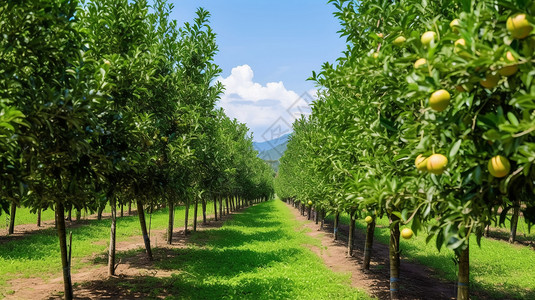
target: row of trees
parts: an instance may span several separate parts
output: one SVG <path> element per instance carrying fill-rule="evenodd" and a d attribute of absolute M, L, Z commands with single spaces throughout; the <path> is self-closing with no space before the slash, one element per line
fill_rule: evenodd
<path fill-rule="evenodd" d="M 31 0 L 27 1 L 5 1 L 0 6 L 0 74 L 0 205 L 5 213 L 10 213 L 13 225 L 17 206 L 23 205 L 35 211 L 49 208 L 55 210 L 64 276 L 65 297 L 70 300 L 73 296 L 65 230 L 65 211 L 86 209 L 100 212 L 107 203 L 111 206 L 111 221 L 109 256 L 109 275 L 115 272 L 115 240 L 117 205 L 135 202 L 148 256 L 152 258 L 144 212 L 147 207 L 166 205 L 169 209 L 168 243 L 172 242 L 174 205 L 201 201 L 205 207 L 207 199 L 217 200 L 221 216 L 223 199 L 241 202 L 270 198 L 273 193 L 271 169 L 256 156 L 247 128 L 226 116 L 222 110 L 215 109 L 215 105 L 224 87 L 214 80 L 221 71 L 213 61 L 217 48 L 214 33 L 208 24 L 209 12 L 199 8 L 195 20 L 180 27 L 168 17 L 173 7 L 164 0 L 155 0 L 150 7 L 146 1 L 95 0 L 82 4 L 74 0 Z"/>
<path fill-rule="evenodd" d="M 316 209 L 334 213 L 336 229 L 339 212 L 346 212 L 353 216 L 389 217 L 390 223 L 390 273 L 391 299 L 399 298 L 400 225 L 410 225 L 415 234 L 424 229 L 428 242 L 435 238 L 437 249 L 445 246 L 455 252 L 459 266 L 458 299 L 468 299 L 469 275 L 469 238 L 481 239 L 487 226 L 504 222 L 511 210 L 513 238 L 520 209 L 529 223 L 535 222 L 534 182 L 535 138 L 535 87 L 533 80 L 535 40 L 532 35 L 535 4 L 531 1 L 490 0 L 486 1 L 452 0 L 426 1 L 366 1 L 332 0 L 342 25 L 341 34 L 348 39 L 347 49 L 335 65 L 325 64 L 321 72 L 311 77 L 323 88 L 313 106 L 312 116 L 297 120 L 275 184 L 276 193 L 282 198 L 295 200 L 304 204 L 311 200 Z M 371 245 L 375 224 L 373 220 L 368 226 L 367 245 Z M 363 265 L 369 266 L 369 255 Z"/>

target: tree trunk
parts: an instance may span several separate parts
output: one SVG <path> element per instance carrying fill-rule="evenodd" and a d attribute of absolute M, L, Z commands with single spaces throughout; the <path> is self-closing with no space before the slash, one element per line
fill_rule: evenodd
<path fill-rule="evenodd" d="M 41 227 L 41 208 L 39 208 L 37 212 L 37 226 L 40 227 Z"/>
<path fill-rule="evenodd" d="M 68 206 L 68 215 L 67 220 L 70 222 L 72 222 L 72 204 Z"/>
<path fill-rule="evenodd" d="M 229 198 L 227 197 L 225 198 L 226 206 L 226 213 L 227 215 L 230 214 L 229 203 Z"/>
<path fill-rule="evenodd" d="M 131 205 L 132 203 L 130 200 L 128 203 L 128 215 L 131 215 L 132 213 Z"/>
<path fill-rule="evenodd" d="M 222 196 L 220 196 L 218 197 L 219 203 L 219 213 L 220 219 L 222 218 L 224 210 L 223 207 L 223 203 Z"/>
<path fill-rule="evenodd" d="M 81 209 L 76 209 L 76 220 L 78 223 L 81 219 L 82 212 Z"/>
<path fill-rule="evenodd" d="M 207 223 L 206 211 L 207 209 L 207 203 L 206 198 L 203 197 L 202 201 L 201 199 L 202 207 L 203 221 L 203 225 L 206 225 Z"/>
<path fill-rule="evenodd" d="M 399 299 L 399 272 L 400 266 L 399 243 L 400 233 L 399 226 L 398 217 L 392 214 L 390 216 L 390 224 L 395 223 L 395 225 L 391 225 L 390 236 L 389 250 L 390 264 L 390 291 L 391 299 Z"/>
<path fill-rule="evenodd" d="M 11 204 L 10 215 L 10 219 L 8 231 L 8 234 L 14 234 L 15 219 L 16 213 L 16 205 L 15 201 L 12 201 Z"/>
<path fill-rule="evenodd" d="M 111 219 L 110 236 L 110 240 L 108 258 L 108 275 L 111 276 L 115 275 L 115 264 L 116 242 L 116 199 L 114 195 L 111 195 L 109 198 L 111 210 Z"/>
<path fill-rule="evenodd" d="M 519 216 L 520 206 L 520 202 L 519 197 L 515 197 L 514 201 L 513 214 L 511 220 L 511 227 L 509 239 L 509 243 L 510 243 L 514 244 L 516 240 L 517 229 Z"/>
<path fill-rule="evenodd" d="M 198 201 L 196 198 L 194 205 L 194 212 L 193 227 L 193 231 L 196 232 L 197 227 L 197 223 L 198 207 Z"/>
<path fill-rule="evenodd" d="M 153 259 L 150 243 L 150 239 L 148 235 L 145 217 L 144 211 L 143 204 L 141 200 L 137 200 L 137 209 L 140 222 L 141 230 L 142 230 L 142 234 L 145 246 L 147 255 L 149 260 L 152 261 Z"/>
<path fill-rule="evenodd" d="M 372 251 L 372 249 L 374 238 L 374 232 L 376 224 L 375 219 L 375 217 L 372 222 L 367 225 L 366 238 L 364 250 L 363 270 L 364 269 L 369 270 Z"/>
<path fill-rule="evenodd" d="M 307 214 L 307 219 L 310 220 L 311 220 L 311 216 L 312 208 L 309 204 Z"/>
<path fill-rule="evenodd" d="M 349 234 L 348 239 L 348 256 L 352 257 L 353 255 L 354 243 L 355 223 L 355 218 L 356 212 L 354 211 L 353 210 L 350 214 Z"/>
<path fill-rule="evenodd" d="M 334 240 L 338 240 L 338 235 L 339 219 L 339 213 L 337 210 L 335 214 L 334 225 Z"/>
<path fill-rule="evenodd" d="M 321 212 L 320 228 L 320 230 L 323 230 L 324 229 L 325 217 L 326 214 L 325 209 L 322 209 Z"/>
<path fill-rule="evenodd" d="M 317 208 L 317 206 L 314 210 L 314 216 L 315 224 L 317 225 L 319 222 L 319 216 Z"/>
<path fill-rule="evenodd" d="M 171 245 L 172 243 L 173 232 L 174 220 L 174 202 L 172 198 L 173 197 L 169 197 L 168 202 L 169 218 L 168 222 L 167 237 L 167 244 Z"/>
<path fill-rule="evenodd" d="M 70 300 L 73 299 L 73 292 L 71 279 L 70 268 L 70 264 L 68 256 L 67 244 L 66 237 L 65 220 L 64 207 L 62 201 L 56 201 L 56 214 L 57 232 L 59 241 L 61 256 L 62 266 L 63 270 L 64 290 L 64 296 L 66 300 Z"/>
<path fill-rule="evenodd" d="M 213 197 L 214 207 L 214 220 L 217 221 L 218 219 L 217 203 L 217 197 Z"/>
<path fill-rule="evenodd" d="M 186 236 L 187 235 L 188 227 L 189 208 L 190 204 L 188 196 L 186 196 L 185 211 L 185 221 L 184 232 L 184 236 Z"/>
<path fill-rule="evenodd" d="M 457 300 L 469 300 L 469 245 L 467 248 L 463 250 L 458 254 L 459 264 L 458 281 Z"/>
<path fill-rule="evenodd" d="M 100 205 L 98 208 L 97 215 L 97 220 L 101 220 L 102 218 L 102 214 L 105 206 Z"/>

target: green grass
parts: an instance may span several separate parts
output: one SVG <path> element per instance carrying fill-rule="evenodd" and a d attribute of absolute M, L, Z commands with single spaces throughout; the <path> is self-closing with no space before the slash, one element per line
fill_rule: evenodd
<path fill-rule="evenodd" d="M 44 278 L 61 275 L 61 266 L 60 253 L 56 231 L 50 228 L 25 237 L 0 244 L 0 296 L 10 279 L 25 277 L 40 277 Z M 84 221 L 85 225 L 74 228 L 68 228 L 67 231 L 73 231 L 73 242 L 72 253 L 74 270 L 78 269 L 89 264 L 87 260 L 82 260 L 82 258 L 102 253 L 107 249 L 111 220 L 105 219 L 100 221 L 96 220 Z M 117 219 L 117 241 L 125 240 L 132 236 L 137 236 L 141 235 L 138 216 L 126 216 Z M 166 229 L 168 222 L 168 209 L 163 209 L 152 213 L 151 230 Z M 183 227 L 185 207 L 180 205 L 176 208 L 175 219 L 175 227 Z M 213 202 L 207 206 L 207 214 L 213 214 Z M 202 210 L 199 204 L 198 220 L 202 220 Z M 163 243 L 165 242 L 152 240 L 152 247 L 155 243 Z M 146 214 L 147 227 L 149 223 L 149 214 Z M 190 221 L 193 215 L 193 210 L 190 210 Z"/>
<path fill-rule="evenodd" d="M 519 245 L 511 245 L 504 241 L 483 238 L 479 248 L 474 237 L 470 242 L 470 274 L 471 286 L 477 290 L 484 290 L 497 299 L 509 298 L 526 299 L 535 299 L 535 273 L 532 269 L 535 264 L 535 252 L 528 247 Z M 453 251 L 443 248 L 440 253 L 436 248 L 434 238 L 427 244 L 425 243 L 426 235 L 423 231 L 408 241 L 402 239 L 401 243 L 402 255 L 434 269 L 445 279 L 455 281 L 457 277 L 457 267 L 453 264 L 454 255 Z M 377 219 L 375 238 L 386 245 L 389 241 L 388 218 Z M 365 230 L 367 224 L 362 220 L 357 220 L 356 227 L 361 230 Z M 341 217 L 341 223 L 349 225 L 349 216 L 344 213 Z M 328 218 L 332 220 L 332 215 Z"/>
<path fill-rule="evenodd" d="M 335 273 L 326 267 L 321 259 L 305 245 L 313 245 L 321 247 L 320 241 L 307 235 L 301 228 L 301 223 L 295 220 L 288 208 L 280 201 L 268 201 L 250 208 L 225 223 L 223 227 L 195 233 L 191 237 L 187 248 L 155 249 L 155 268 L 173 271 L 172 277 L 161 278 L 141 277 L 107 281 L 107 285 L 110 290 L 120 289 L 129 294 L 141 293 L 141 298 L 154 297 L 163 292 L 171 299 L 362 299 L 371 299 L 368 295 L 361 291 L 350 287 L 350 274 Z"/>

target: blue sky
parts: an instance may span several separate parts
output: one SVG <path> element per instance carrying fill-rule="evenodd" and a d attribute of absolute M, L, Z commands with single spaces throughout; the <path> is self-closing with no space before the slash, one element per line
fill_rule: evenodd
<path fill-rule="evenodd" d="M 333 15 L 334 7 L 325 0 L 289 0 L 285 1 L 241 0 L 176 0 L 174 12 L 171 17 L 181 23 L 193 20 L 197 7 L 203 7 L 211 13 L 211 26 L 216 33 L 219 52 L 215 61 L 223 70 L 219 80 L 226 85 L 227 89 L 219 104 L 229 116 L 247 124 L 254 136 L 254 141 L 262 141 L 287 132 L 289 126 L 300 113 L 307 113 L 306 104 L 309 100 L 298 99 L 306 92 L 313 93 L 315 88 L 314 84 L 306 80 L 314 70 L 319 71 L 322 64 L 327 61 L 334 62 L 345 48 L 345 41 L 337 32 L 340 28 L 338 21 Z"/>

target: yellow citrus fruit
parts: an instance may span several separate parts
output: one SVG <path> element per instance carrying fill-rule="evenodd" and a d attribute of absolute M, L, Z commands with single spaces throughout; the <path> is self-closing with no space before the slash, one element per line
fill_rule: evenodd
<path fill-rule="evenodd" d="M 427 60 L 425 58 L 422 58 L 418 59 L 414 64 L 414 68 L 416 69 L 420 69 L 418 68 L 422 67 L 427 64 Z"/>
<path fill-rule="evenodd" d="M 376 53 L 373 53 L 373 58 L 376 59 L 379 57 L 379 53 L 378 52 L 374 52 Z"/>
<path fill-rule="evenodd" d="M 506 66 L 502 68 L 498 71 L 499 74 L 503 76 L 510 76 L 515 74 L 518 70 L 518 65 L 513 63 L 517 62 L 516 58 L 513 55 L 509 50 L 506 54 L 505 59 L 505 61 L 509 64 L 511 64 L 513 65 Z"/>
<path fill-rule="evenodd" d="M 366 216 L 365 218 L 365 222 L 369 224 L 373 221 L 373 218 L 370 216 Z"/>
<path fill-rule="evenodd" d="M 497 86 L 498 81 L 499 83 L 500 76 L 496 74 L 490 73 L 489 72 L 486 76 L 486 78 L 482 80 L 480 80 L 480 84 L 484 87 L 488 89 L 492 89 Z"/>
<path fill-rule="evenodd" d="M 459 32 L 460 23 L 459 19 L 455 19 L 451 21 L 449 25 L 452 31 L 452 32 L 457 33 Z"/>
<path fill-rule="evenodd" d="M 427 160 L 428 158 L 420 154 L 420 156 L 419 154 L 415 160 L 415 165 L 419 171 L 427 171 Z"/>
<path fill-rule="evenodd" d="M 443 89 L 433 92 L 433 93 L 429 99 L 429 104 L 432 109 L 436 111 L 440 112 L 446 109 L 449 105 L 451 97 L 449 92 Z"/>
<path fill-rule="evenodd" d="M 309 206 L 313 204 L 312 201 L 308 201 L 308 204 Z"/>
<path fill-rule="evenodd" d="M 528 36 L 532 32 L 533 28 L 527 19 L 526 14 L 518 13 L 508 18 L 506 24 L 506 29 L 510 32 L 512 37 L 516 39 L 522 39 Z"/>
<path fill-rule="evenodd" d="M 431 42 L 435 40 L 436 34 L 436 33 L 432 31 L 428 31 L 423 34 L 422 33 L 421 39 L 421 43 L 425 46 L 429 45 Z"/>
<path fill-rule="evenodd" d="M 444 171 L 447 165 L 448 161 L 447 157 L 441 154 L 433 154 L 428 158 L 427 163 L 427 170 L 432 173 L 438 175 L 442 174 Z"/>
<path fill-rule="evenodd" d="M 500 155 L 499 155 L 492 157 L 488 162 L 488 169 L 491 175 L 495 177 L 500 178 L 504 177 L 509 173 L 511 168 L 509 160 L 505 157 Z"/>
<path fill-rule="evenodd" d="M 377 33 L 377 35 L 379 38 L 383 38 L 384 36 L 384 34 L 382 33 Z"/>
<path fill-rule="evenodd" d="M 406 40 L 406 38 L 402 36 L 400 36 L 396 38 L 393 42 L 394 45 L 399 46 L 403 44 Z"/>
<path fill-rule="evenodd" d="M 404 239 L 408 239 L 412 238 L 413 234 L 414 234 L 412 230 L 409 228 L 404 228 L 403 230 L 402 228 L 401 235 Z"/>

